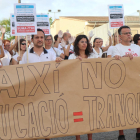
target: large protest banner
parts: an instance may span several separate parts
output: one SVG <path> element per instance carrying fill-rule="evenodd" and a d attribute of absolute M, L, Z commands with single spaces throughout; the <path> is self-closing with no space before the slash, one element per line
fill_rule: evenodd
<path fill-rule="evenodd" d="M 0 69 L 0 139 L 36 139 L 48 137 L 49 138 L 59 137 L 82 134 L 112 131 L 125 129 L 136 128 L 140 127 L 140 64 L 139 66 L 140 58 L 134 58 L 131 62 L 129 58 L 123 58 L 120 60 L 96 58 L 98 59 L 71 60 L 63 61 L 60 63 L 50 62 L 46 62 L 13 66 L 6 66 Z"/>

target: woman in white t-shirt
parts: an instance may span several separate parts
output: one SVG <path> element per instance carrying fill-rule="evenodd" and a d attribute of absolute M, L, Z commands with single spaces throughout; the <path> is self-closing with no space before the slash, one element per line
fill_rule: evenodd
<path fill-rule="evenodd" d="M 69 56 L 69 59 L 78 59 L 82 60 L 84 58 L 97 58 L 95 54 L 93 53 L 91 48 L 90 45 L 89 41 L 86 35 L 80 35 L 76 37 L 74 44 L 74 53 Z M 92 140 L 92 134 L 88 134 L 88 139 Z M 76 138 L 76 140 L 80 140 L 80 135 L 77 135 Z"/>
<path fill-rule="evenodd" d="M 17 41 L 16 50 L 16 54 L 13 56 L 12 61 L 12 65 L 15 65 L 20 63 L 18 62 L 22 60 L 22 57 L 26 50 L 26 40 L 24 39 L 20 39 L 20 57 L 19 55 L 18 51 L 19 52 L 18 46 L 18 42 Z"/>
<path fill-rule="evenodd" d="M 74 53 L 69 56 L 69 59 L 77 59 L 77 58 L 81 60 L 83 58 L 97 58 L 95 54 L 95 53 L 92 52 L 89 41 L 86 35 L 80 35 L 76 37 L 74 44 Z"/>
<path fill-rule="evenodd" d="M 46 35 L 45 38 L 45 49 L 49 52 L 53 53 L 56 57 L 61 57 L 63 60 L 65 56 L 61 50 L 55 47 L 53 47 L 53 40 L 52 35 Z"/>
<path fill-rule="evenodd" d="M 100 47 L 100 38 L 95 38 L 93 42 L 93 54 L 94 52 L 97 58 L 101 58 L 103 53 L 101 48 Z"/>

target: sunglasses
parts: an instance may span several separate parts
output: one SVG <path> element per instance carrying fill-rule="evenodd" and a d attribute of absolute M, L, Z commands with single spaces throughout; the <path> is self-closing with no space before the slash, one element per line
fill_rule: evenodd
<path fill-rule="evenodd" d="M 26 43 L 21 43 L 21 45 L 26 45 Z"/>

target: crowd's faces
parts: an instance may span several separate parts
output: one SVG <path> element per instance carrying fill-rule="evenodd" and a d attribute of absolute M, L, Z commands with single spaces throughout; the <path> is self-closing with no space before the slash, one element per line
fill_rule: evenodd
<path fill-rule="evenodd" d="M 100 40 L 101 39 L 96 39 L 94 43 L 95 47 L 99 47 L 99 49 L 101 45 Z"/>
<path fill-rule="evenodd" d="M 42 31 L 37 31 L 37 35 L 34 35 L 33 39 L 32 40 L 34 44 L 34 47 L 40 48 L 43 47 L 44 41 L 44 35 Z"/>
<path fill-rule="evenodd" d="M 48 36 L 45 40 L 45 46 L 52 46 L 52 40 L 51 36 Z"/>
<path fill-rule="evenodd" d="M 23 41 L 21 44 L 21 49 L 22 51 L 26 51 L 26 41 Z"/>
<path fill-rule="evenodd" d="M 81 49 L 83 51 L 84 50 L 85 51 L 87 47 L 87 39 L 86 38 L 82 38 L 78 43 L 78 45 L 77 45 L 80 51 Z"/>
<path fill-rule="evenodd" d="M 124 42 L 130 42 L 131 40 L 131 30 L 128 28 L 123 28 L 121 31 L 121 35 L 119 35 L 120 39 Z"/>
<path fill-rule="evenodd" d="M 10 43 L 11 42 L 7 41 L 5 43 L 4 49 L 8 51 L 9 51 L 10 47 Z"/>

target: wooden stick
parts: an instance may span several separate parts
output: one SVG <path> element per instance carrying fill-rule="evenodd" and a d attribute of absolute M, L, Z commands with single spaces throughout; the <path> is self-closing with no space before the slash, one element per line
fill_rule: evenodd
<path fill-rule="evenodd" d="M 119 44 L 119 40 L 118 29 L 117 30 L 117 44 Z"/>
<path fill-rule="evenodd" d="M 28 50 L 28 45 L 27 34 L 26 36 L 26 49 L 27 59 L 27 63 L 29 63 Z"/>
<path fill-rule="evenodd" d="M 18 53 L 20 57 L 20 37 L 18 35 Z"/>

